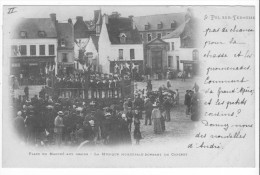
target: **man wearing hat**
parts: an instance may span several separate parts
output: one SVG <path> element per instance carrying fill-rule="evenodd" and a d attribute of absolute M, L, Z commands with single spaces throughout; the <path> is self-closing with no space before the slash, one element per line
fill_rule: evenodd
<path fill-rule="evenodd" d="M 190 90 L 186 90 L 185 98 L 184 103 L 185 106 L 186 104 L 186 115 L 187 117 L 190 113 L 191 99 L 191 97 Z"/>
<path fill-rule="evenodd" d="M 60 111 L 59 110 L 58 115 L 55 119 L 54 123 L 54 127 L 55 139 L 57 145 L 60 145 L 62 141 L 62 135 L 64 124 L 63 125 L 63 120 L 62 116 L 64 115 L 62 111 Z"/>
<path fill-rule="evenodd" d="M 129 132 L 131 132 L 131 128 L 133 120 L 133 116 L 132 109 L 133 108 L 129 107 L 128 108 L 126 115 L 128 126 Z"/>
<path fill-rule="evenodd" d="M 153 106 L 149 98 L 147 98 L 145 102 L 144 109 L 145 107 L 145 124 L 146 126 L 149 119 L 149 125 L 151 125 L 151 116 L 153 108 Z"/>
<path fill-rule="evenodd" d="M 109 96 L 109 80 L 107 79 L 104 84 L 105 96 L 105 98 L 108 98 Z"/>
<path fill-rule="evenodd" d="M 98 79 L 97 85 L 99 97 L 101 100 L 102 96 L 103 82 L 104 81 L 99 80 Z"/>
<path fill-rule="evenodd" d="M 20 111 L 18 111 L 17 116 L 14 120 L 14 128 L 21 140 L 24 141 L 25 137 L 25 127 L 24 118 L 22 116 L 22 112 Z"/>
<path fill-rule="evenodd" d="M 170 122 L 171 118 L 170 117 L 170 111 L 172 107 L 171 100 L 170 102 L 170 97 L 168 96 L 166 96 L 166 98 L 163 103 L 164 108 L 166 113 L 166 121 L 169 122 Z"/>
<path fill-rule="evenodd" d="M 91 97 L 93 100 L 94 96 L 96 88 L 96 86 L 95 88 L 96 84 L 92 78 L 90 81 Z"/>

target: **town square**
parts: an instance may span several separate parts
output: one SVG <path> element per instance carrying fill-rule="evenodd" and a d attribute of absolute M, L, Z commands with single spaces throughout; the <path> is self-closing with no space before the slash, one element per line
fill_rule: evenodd
<path fill-rule="evenodd" d="M 9 78 L 10 118 L 14 131 L 22 143 L 38 147 L 59 146 L 69 146 L 79 148 L 91 146 L 108 146 L 125 145 L 129 146 L 148 145 L 156 143 L 166 143 L 173 139 L 187 137 L 196 128 L 196 124 L 200 119 L 201 110 L 200 77 L 199 51 L 196 40 L 197 20 L 194 16 L 191 8 L 186 8 L 181 11 L 164 14 L 148 14 L 144 16 L 137 16 L 133 10 L 133 15 L 123 16 L 119 6 L 115 12 L 105 13 L 102 8 L 94 9 L 92 15 L 72 16 L 66 20 L 59 20 L 59 13 L 46 14 L 40 18 L 31 17 L 21 18 L 8 33 L 9 43 Z"/>

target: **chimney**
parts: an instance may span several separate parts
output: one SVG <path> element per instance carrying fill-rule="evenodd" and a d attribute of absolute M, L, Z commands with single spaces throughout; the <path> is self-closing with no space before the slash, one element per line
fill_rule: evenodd
<path fill-rule="evenodd" d="M 83 16 L 77 16 L 76 19 L 78 21 L 83 21 Z"/>
<path fill-rule="evenodd" d="M 94 13 L 94 22 L 96 23 L 98 20 L 100 14 L 101 16 L 101 10 L 95 10 Z"/>
<path fill-rule="evenodd" d="M 72 19 L 70 17 L 68 20 L 69 25 L 70 24 L 72 24 Z"/>
<path fill-rule="evenodd" d="M 131 15 L 130 14 L 129 18 L 131 22 L 131 26 L 134 30 L 134 28 L 133 25 L 134 27 L 133 22 L 133 17 L 135 16 Z"/>
<path fill-rule="evenodd" d="M 56 23 L 56 14 L 55 13 L 51 13 L 50 16 L 51 20 L 55 23 Z"/>

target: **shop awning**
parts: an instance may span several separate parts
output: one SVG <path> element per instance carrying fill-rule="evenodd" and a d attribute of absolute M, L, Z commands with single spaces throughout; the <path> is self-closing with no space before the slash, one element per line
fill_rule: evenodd
<path fill-rule="evenodd" d="M 54 62 L 55 60 L 54 61 L 55 56 L 33 56 L 35 57 L 26 56 L 22 57 L 24 56 L 20 57 L 11 57 L 11 63 L 33 63 L 48 62 Z"/>
<path fill-rule="evenodd" d="M 189 64 L 194 64 L 198 63 L 198 61 L 190 60 L 180 60 L 180 63 Z"/>

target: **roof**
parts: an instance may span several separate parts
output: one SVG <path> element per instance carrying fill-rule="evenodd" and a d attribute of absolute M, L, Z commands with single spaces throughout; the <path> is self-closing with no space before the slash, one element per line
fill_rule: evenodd
<path fill-rule="evenodd" d="M 176 25 L 178 26 L 184 22 L 185 20 L 185 13 L 171 13 L 169 14 L 163 14 L 151 15 L 145 16 L 133 17 L 134 24 L 140 32 L 141 31 L 145 31 L 145 25 L 148 24 L 150 25 L 150 29 L 148 30 L 162 30 L 171 29 L 171 24 L 172 22 L 176 22 L 177 23 Z M 163 24 L 161 29 L 158 29 L 158 24 L 162 23 Z"/>
<path fill-rule="evenodd" d="M 161 38 L 163 39 L 178 38 L 179 38 L 184 31 L 186 27 L 186 25 L 189 21 L 189 18 L 188 20 L 184 22 L 172 32 L 168 34 Z"/>
<path fill-rule="evenodd" d="M 58 23 L 57 26 L 57 32 L 59 41 L 59 43 L 61 39 L 64 39 L 65 41 L 66 48 L 73 48 L 74 46 L 73 28 L 72 24 L 66 23 Z M 60 43 L 59 44 L 60 46 Z"/>
<path fill-rule="evenodd" d="M 11 38 L 16 39 L 23 38 L 19 35 L 21 31 L 25 31 L 27 34 L 26 38 L 32 39 L 36 38 L 40 38 L 38 34 L 39 31 L 44 31 L 46 35 L 44 38 L 56 38 L 57 36 L 56 28 L 55 27 L 55 23 L 49 18 L 21 18 L 23 19 L 19 20 L 20 22 L 11 33 Z"/>
<path fill-rule="evenodd" d="M 138 30 L 132 28 L 132 21 L 130 20 L 132 19 L 119 17 L 120 18 L 110 18 L 109 17 L 107 26 L 108 32 L 108 33 L 111 44 L 140 44 L 142 43 L 142 39 L 141 38 Z M 126 41 L 125 43 L 121 43 L 120 41 L 120 37 L 119 37 L 123 32 L 126 36 Z"/>
<path fill-rule="evenodd" d="M 74 37 L 77 38 L 88 38 L 89 36 L 88 31 L 88 27 L 86 23 L 82 20 L 77 20 L 75 24 L 74 25 Z"/>
<path fill-rule="evenodd" d="M 147 46 L 153 44 L 163 44 L 168 45 L 168 43 L 159 38 L 156 38 L 152 40 L 145 45 Z"/>
<path fill-rule="evenodd" d="M 97 51 L 98 51 L 98 46 L 99 36 L 91 36 L 92 40 Z"/>

